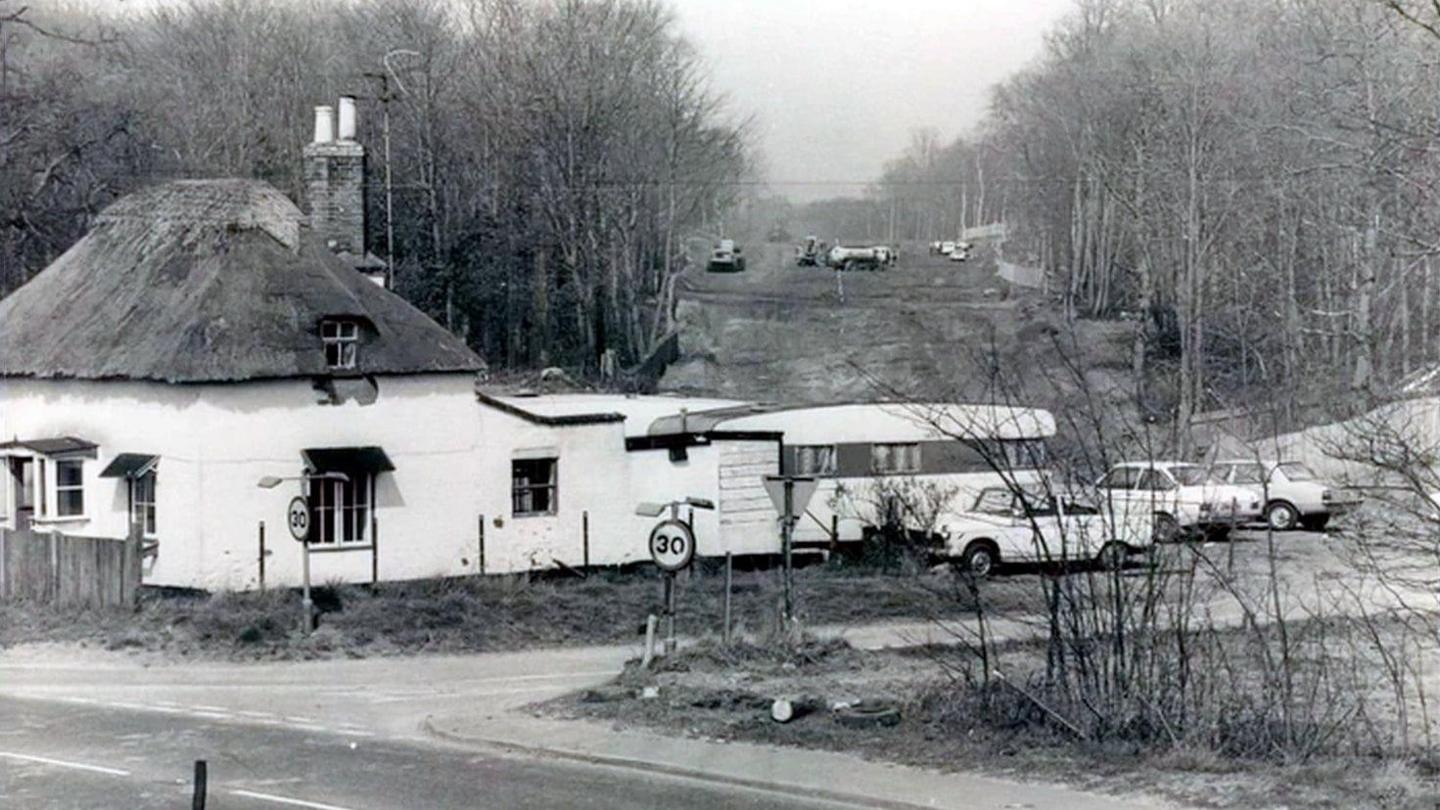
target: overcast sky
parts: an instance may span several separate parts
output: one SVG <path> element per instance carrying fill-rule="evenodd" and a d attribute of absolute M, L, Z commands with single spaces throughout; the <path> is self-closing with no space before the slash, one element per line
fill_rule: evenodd
<path fill-rule="evenodd" d="M 915 127 L 936 127 L 945 141 L 971 130 L 984 115 L 989 88 L 1039 56 L 1044 34 L 1073 4 L 1074 0 L 671 0 L 683 30 L 699 47 L 712 67 L 715 87 L 729 96 L 736 111 L 755 114 L 760 146 L 773 190 L 799 200 L 859 192 L 861 183 L 877 177 L 885 161 L 902 151 Z"/>

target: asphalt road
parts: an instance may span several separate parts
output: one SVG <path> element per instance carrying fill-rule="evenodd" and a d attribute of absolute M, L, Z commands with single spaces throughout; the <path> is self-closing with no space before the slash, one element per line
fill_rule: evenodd
<path fill-rule="evenodd" d="M 194 760 L 207 760 L 209 788 L 207 808 L 310 808 L 314 810 L 349 810 L 475 808 L 834 808 L 834 802 L 812 802 L 745 788 L 729 789 L 687 780 L 516 756 L 486 755 L 438 746 L 350 737 L 344 734 L 207 721 L 197 718 L 39 700 L 0 699 L 0 807 L 33 810 L 162 810 L 191 807 Z"/>

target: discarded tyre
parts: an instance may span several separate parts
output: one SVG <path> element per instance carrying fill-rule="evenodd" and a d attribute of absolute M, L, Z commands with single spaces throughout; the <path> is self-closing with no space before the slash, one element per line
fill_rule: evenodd
<path fill-rule="evenodd" d="M 898 725 L 901 717 L 898 707 L 892 702 L 872 699 L 859 701 L 853 704 L 837 706 L 833 713 L 835 720 L 841 725 L 852 728 L 869 728 Z"/>

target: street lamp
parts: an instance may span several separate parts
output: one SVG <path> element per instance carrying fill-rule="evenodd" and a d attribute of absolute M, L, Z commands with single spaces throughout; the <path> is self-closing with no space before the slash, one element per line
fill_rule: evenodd
<path fill-rule="evenodd" d="M 707 510 L 713 510 L 715 507 L 713 502 L 707 499 L 688 497 L 680 500 L 671 501 L 667 503 L 643 502 L 636 505 L 635 513 L 640 516 L 651 517 L 658 517 L 668 509 L 670 510 L 672 519 L 678 519 L 678 510 L 680 506 L 685 505 L 695 508 Z"/>
<path fill-rule="evenodd" d="M 302 631 L 307 635 L 312 631 L 314 614 L 311 587 L 309 551 L 310 539 L 310 528 L 307 517 L 304 536 L 296 536 L 302 545 Z M 281 476 L 265 475 L 257 481 L 257 487 L 264 489 L 273 489 L 286 481 L 336 480 L 348 483 L 350 479 L 348 475 L 338 472 L 321 472 L 319 473 L 308 473 L 298 476 Z M 302 490 L 302 494 L 296 499 L 303 502 L 306 515 L 310 512 L 309 495 Z M 287 524 L 294 526 L 288 519 Z"/>

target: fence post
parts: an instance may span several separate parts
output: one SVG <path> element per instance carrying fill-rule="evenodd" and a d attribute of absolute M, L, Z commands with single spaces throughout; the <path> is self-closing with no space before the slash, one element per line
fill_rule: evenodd
<path fill-rule="evenodd" d="M 832 513 L 831 517 L 830 538 L 830 551 L 833 556 L 838 550 L 839 539 L 838 532 L 838 515 Z"/>
<path fill-rule="evenodd" d="M 258 580 L 259 590 L 263 593 L 266 589 L 266 550 L 265 523 L 262 519 L 258 524 Z"/>
<path fill-rule="evenodd" d="M 723 619 L 724 623 L 722 634 L 723 643 L 727 646 L 731 643 L 732 623 L 732 599 L 733 565 L 733 552 L 727 549 L 725 560 L 725 581 Z"/>
<path fill-rule="evenodd" d="M 478 573 L 483 575 L 486 569 L 485 552 L 485 514 L 480 514 L 478 520 Z"/>
<path fill-rule="evenodd" d="M 138 597 L 143 574 L 143 526 L 139 523 L 132 523 L 122 555 L 122 566 L 121 603 L 128 607 L 138 606 Z"/>
<path fill-rule="evenodd" d="M 56 531 L 52 531 L 47 535 L 51 569 L 49 581 L 51 603 L 58 605 L 61 599 L 61 577 L 59 561 L 59 555 L 60 546 L 59 539 L 62 535 Z"/>
<path fill-rule="evenodd" d="M 207 762 L 203 760 L 196 760 L 194 764 L 194 788 L 192 802 L 192 810 L 205 810 L 208 789 L 207 784 Z"/>
<path fill-rule="evenodd" d="M 590 566 L 589 522 L 588 510 L 582 511 L 582 531 L 583 553 L 583 568 L 587 570 Z"/>
<path fill-rule="evenodd" d="M 378 518 L 374 515 L 372 510 L 371 519 L 372 571 L 372 586 L 378 584 L 378 553 L 379 543 Z"/>

